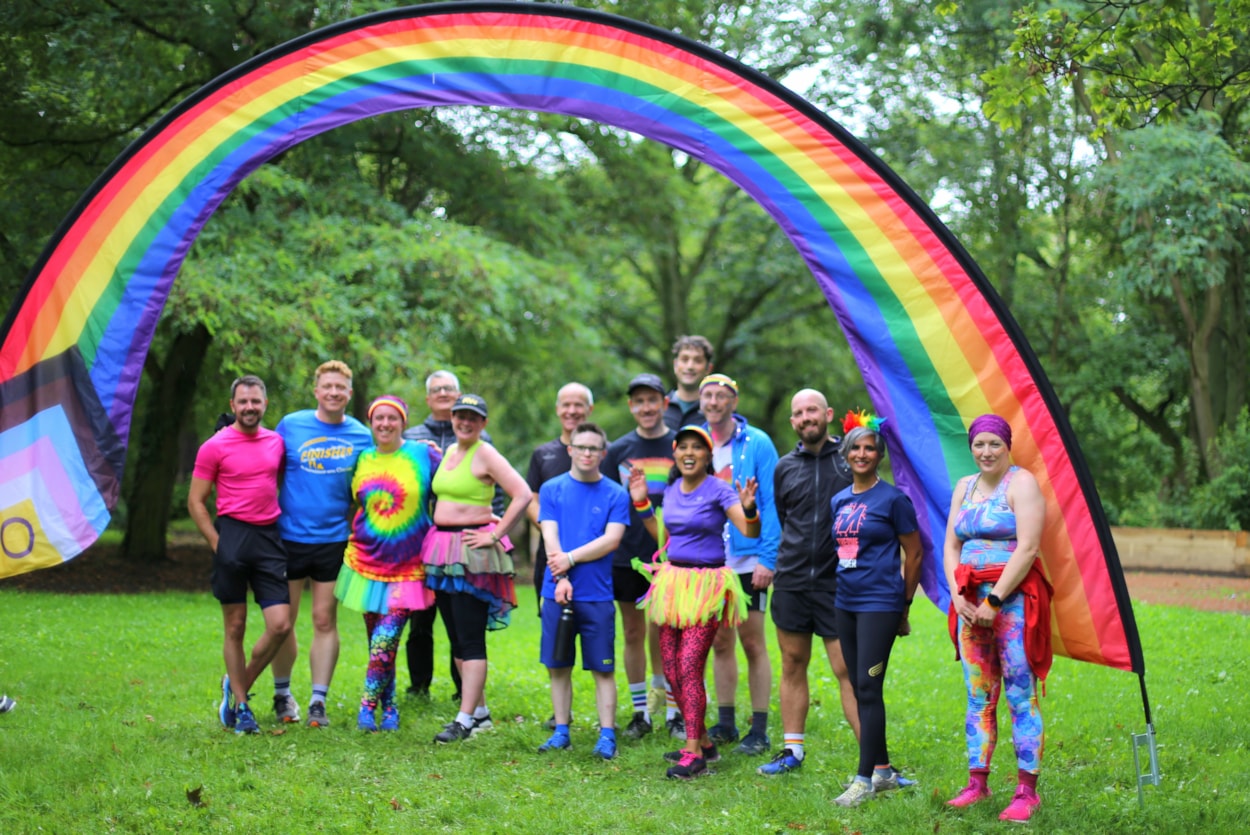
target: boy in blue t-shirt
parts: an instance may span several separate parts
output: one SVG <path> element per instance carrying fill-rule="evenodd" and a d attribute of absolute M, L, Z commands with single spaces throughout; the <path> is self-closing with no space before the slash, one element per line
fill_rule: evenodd
<path fill-rule="evenodd" d="M 571 610 L 573 632 L 580 637 L 583 668 L 593 673 L 601 732 L 593 753 L 607 760 L 616 757 L 615 718 L 617 698 L 614 675 L 615 639 L 615 614 L 611 555 L 618 546 L 629 520 L 629 495 L 621 485 L 603 477 L 599 469 L 607 448 L 606 434 L 595 423 L 581 423 L 572 433 L 568 450 L 572 462 L 570 471 L 544 483 L 539 493 L 540 525 L 548 552 L 542 587 L 542 631 L 540 660 L 549 670 L 556 727 L 552 735 L 538 750 L 542 752 L 571 748 L 569 726 L 571 713 L 573 652 L 571 640 L 565 657 L 557 657 L 557 634 L 564 608 Z"/>

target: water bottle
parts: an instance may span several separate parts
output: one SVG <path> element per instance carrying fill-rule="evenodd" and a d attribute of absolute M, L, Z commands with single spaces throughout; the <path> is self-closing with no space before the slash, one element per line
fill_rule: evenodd
<path fill-rule="evenodd" d="M 555 635 L 554 650 L 555 659 L 562 661 L 572 659 L 574 652 L 574 640 L 575 634 L 573 609 L 571 605 L 567 605 L 562 608 Z"/>

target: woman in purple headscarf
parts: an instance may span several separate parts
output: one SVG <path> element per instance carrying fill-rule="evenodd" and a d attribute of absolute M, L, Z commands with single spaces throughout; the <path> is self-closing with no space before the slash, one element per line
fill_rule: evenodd
<path fill-rule="evenodd" d="M 1011 713 L 1012 735 L 1017 761 L 1017 786 L 1012 800 L 999 819 L 1026 822 L 1041 803 L 1036 788 L 1044 742 L 1042 720 L 1038 707 L 1038 682 L 1044 679 L 1050 667 L 1050 588 L 1037 563 L 1046 505 L 1034 476 L 1011 463 L 1012 427 L 1001 417 L 990 414 L 977 417 L 969 427 L 969 445 L 979 471 L 958 481 L 953 493 L 944 546 L 944 566 L 951 597 L 950 628 L 962 662 L 967 693 L 966 736 L 970 783 L 947 804 L 960 809 L 991 797 L 988 781 L 991 759 L 997 740 L 997 703 L 1004 686 Z"/>

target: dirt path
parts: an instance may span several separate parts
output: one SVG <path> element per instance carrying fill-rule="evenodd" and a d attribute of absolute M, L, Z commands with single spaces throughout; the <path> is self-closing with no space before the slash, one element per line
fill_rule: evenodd
<path fill-rule="evenodd" d="M 13 588 L 70 593 L 121 593 L 151 591 L 207 591 L 211 556 L 202 545 L 181 544 L 171 547 L 168 560 L 154 565 L 128 563 L 118 557 L 116 548 L 95 547 L 65 565 L 0 580 L 0 588 Z M 1126 572 L 1126 578 L 1132 599 L 1136 602 L 1186 606 L 1209 611 L 1234 612 L 1250 615 L 1250 578 L 1154 572 Z"/>

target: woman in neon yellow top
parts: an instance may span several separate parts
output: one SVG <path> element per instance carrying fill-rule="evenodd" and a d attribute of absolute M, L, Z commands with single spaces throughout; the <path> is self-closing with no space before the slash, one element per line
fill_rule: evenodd
<path fill-rule="evenodd" d="M 432 485 L 435 495 L 434 529 L 426 535 L 422 555 L 426 568 L 426 584 L 437 593 L 437 605 L 447 627 L 455 660 L 462 677 L 460 712 L 434 739 L 441 744 L 467 739 L 475 728 L 486 726 L 490 719 L 483 700 L 487 666 L 485 631 L 507 627 L 511 609 L 515 607 L 514 568 L 506 535 L 521 518 L 533 495 L 523 478 L 493 446 L 480 440 L 487 421 L 487 405 L 483 397 L 463 393 L 452 407 L 452 427 L 458 441 L 447 450 Z M 490 507 L 496 483 L 511 500 L 502 518 L 496 523 Z"/>

